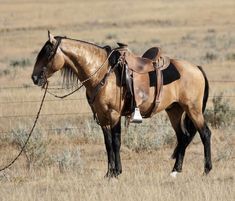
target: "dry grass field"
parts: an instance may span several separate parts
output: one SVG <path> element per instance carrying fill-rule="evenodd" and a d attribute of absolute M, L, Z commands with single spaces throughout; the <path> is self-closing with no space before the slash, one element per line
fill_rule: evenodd
<path fill-rule="evenodd" d="M 212 128 L 212 151 L 213 169 L 208 176 L 203 176 L 203 146 L 197 135 L 187 150 L 183 170 L 176 179 L 169 176 L 174 161 L 170 158 L 176 142 L 173 130 L 169 124 L 164 113 L 145 121 L 140 125 L 133 125 L 128 129 L 123 128 L 121 157 L 123 165 L 123 174 L 117 179 L 105 179 L 106 167 L 106 154 L 101 131 L 92 119 L 91 112 L 86 102 L 84 90 L 63 100 L 56 99 L 48 94 L 38 123 L 26 151 L 12 167 L 0 173 L 0 201 L 36 201 L 47 200 L 60 201 L 107 200 L 138 201 L 142 200 L 183 201 L 191 200 L 196 201 L 230 201 L 235 200 L 235 137 L 234 133 L 235 87 L 235 0 L 196 0 L 165 0 L 156 1 L 152 0 L 140 1 L 122 0 L 118 1 L 100 0 L 70 0 L 66 1 L 58 0 L 0 0 L 0 168 L 12 159 L 19 151 L 21 145 L 32 125 L 38 109 L 43 93 L 40 88 L 33 86 L 31 75 L 35 58 L 40 49 L 47 39 L 47 29 L 55 35 L 60 35 L 92 42 L 101 45 L 110 45 L 115 48 L 117 42 L 127 43 L 134 52 L 141 55 L 146 49 L 152 46 L 160 46 L 170 57 L 185 59 L 202 66 L 207 73 L 210 84 L 210 94 L 208 108 L 213 111 L 213 99 L 223 93 L 223 105 L 228 106 L 226 110 L 231 117 L 223 116 L 229 123 L 216 128 Z M 61 86 L 60 73 L 51 78 L 51 85 L 55 87 Z M 53 93 L 64 94 L 70 91 L 62 89 L 58 90 L 53 89 Z"/>

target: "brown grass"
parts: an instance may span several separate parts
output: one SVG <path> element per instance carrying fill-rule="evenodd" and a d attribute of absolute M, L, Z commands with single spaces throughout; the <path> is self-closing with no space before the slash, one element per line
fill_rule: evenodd
<path fill-rule="evenodd" d="M 210 83 L 211 96 L 216 95 L 223 91 L 224 96 L 234 96 L 234 82 L 222 83 L 213 80 L 234 80 L 235 74 L 234 68 L 235 62 L 233 58 L 235 51 L 235 4 L 233 0 L 220 1 L 216 0 L 200 1 L 156 1 L 152 0 L 142 1 L 138 0 L 114 1 L 103 0 L 99 1 L 92 0 L 82 1 L 72 0 L 64 2 L 59 0 L 46 1 L 24 0 L 19 1 L 15 0 L 10 1 L 2 0 L 0 8 L 0 129 L 1 134 L 0 165 L 4 164 L 16 155 L 18 151 L 17 147 L 11 146 L 6 136 L 10 134 L 12 129 L 24 129 L 29 130 L 37 111 L 42 94 L 41 90 L 33 86 L 30 77 L 35 57 L 41 47 L 47 39 L 47 29 L 51 29 L 51 33 L 94 42 L 98 44 L 115 46 L 117 42 L 129 43 L 130 49 L 141 55 L 145 49 L 156 45 L 161 46 L 166 53 L 172 57 L 182 58 L 203 66 L 208 76 Z M 131 200 L 212 200 L 234 200 L 235 194 L 235 160 L 234 156 L 235 150 L 234 123 L 228 128 L 213 130 L 212 143 L 213 169 L 209 176 L 202 176 L 203 168 L 203 149 L 198 135 L 187 151 L 183 171 L 177 179 L 170 178 L 169 174 L 174 162 L 170 157 L 174 148 L 175 138 L 172 142 L 173 130 L 165 120 L 164 114 L 159 115 L 136 128 L 131 128 L 128 133 L 123 132 L 122 158 L 123 162 L 123 174 L 117 179 L 108 180 L 103 178 L 106 171 L 106 155 L 101 132 L 91 119 L 90 110 L 86 102 L 84 90 L 65 100 L 55 100 L 52 96 L 47 97 L 37 128 L 42 132 L 44 142 L 50 140 L 47 153 L 50 157 L 79 150 L 80 154 L 79 160 L 72 155 L 66 156 L 69 163 L 78 162 L 79 166 L 69 167 L 62 172 L 58 163 L 52 160 L 50 164 L 43 166 L 27 169 L 25 156 L 21 156 L 12 168 L 0 174 L 0 200 Z M 143 136 L 143 149 L 138 149 L 139 144 L 129 139 L 136 139 Z M 50 82 L 56 86 L 60 82 L 60 76 L 56 75 Z M 234 97 L 229 97 L 229 105 L 234 109 L 235 101 Z M 167 136 L 171 143 L 158 143 Z M 65 90 L 53 91 L 59 94 L 69 92 Z M 211 97 L 208 104 L 211 108 Z M 5 88 L 15 86 L 20 88 Z M 153 144 L 150 140 L 158 142 Z"/>

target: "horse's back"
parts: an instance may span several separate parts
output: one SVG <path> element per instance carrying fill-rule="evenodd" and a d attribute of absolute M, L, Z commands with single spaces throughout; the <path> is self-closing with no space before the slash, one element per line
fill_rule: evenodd
<path fill-rule="evenodd" d="M 198 66 L 193 64 L 189 62 L 184 60 L 172 59 L 171 58 L 171 63 L 173 64 L 180 74 L 181 78 L 178 83 L 183 87 L 190 88 L 194 89 L 193 88 L 194 85 L 199 86 L 204 86 L 204 77 Z M 200 89 L 196 90 L 199 91 L 199 90 Z"/>

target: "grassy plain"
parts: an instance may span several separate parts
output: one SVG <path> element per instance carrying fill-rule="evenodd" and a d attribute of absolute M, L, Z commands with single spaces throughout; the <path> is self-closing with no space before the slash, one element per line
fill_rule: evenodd
<path fill-rule="evenodd" d="M 32 84 L 30 77 L 36 55 L 47 39 L 47 32 L 48 28 L 54 35 L 63 35 L 92 42 L 98 44 L 115 46 L 117 41 L 127 43 L 134 52 L 141 54 L 148 48 L 152 46 L 160 46 L 166 54 L 172 57 L 185 59 L 202 66 L 205 70 L 209 79 L 211 92 L 208 107 L 212 107 L 211 98 L 222 91 L 233 111 L 235 106 L 235 69 L 235 2 L 231 0 L 220 1 L 218 0 L 198 1 L 174 0 L 159 1 L 149 0 L 143 1 L 137 0 L 113 1 L 103 0 L 99 1 L 91 0 L 82 1 L 72 0 L 65 1 L 57 0 L 46 1 L 28 0 L 0 0 L 0 146 L 0 165 L 4 164 L 16 155 L 19 150 L 17 144 L 7 137 L 19 131 L 28 131 L 32 124 L 37 111 L 43 92 Z M 38 124 L 36 133 L 42 141 L 35 139 L 36 143 L 49 143 L 41 147 L 46 151 L 33 157 L 45 156 L 39 166 L 35 163 L 31 170 L 27 169 L 27 158 L 24 154 L 12 168 L 0 174 L 0 200 L 113 200 L 196 200 L 216 201 L 223 200 L 231 201 L 235 199 L 235 148 L 234 121 L 231 126 L 220 129 L 212 129 L 212 153 L 214 168 L 208 177 L 202 176 L 203 168 L 203 148 L 198 135 L 189 147 L 186 154 L 183 171 L 177 179 L 170 178 L 169 174 L 174 162 L 170 159 L 175 143 L 174 133 L 164 114 L 158 115 L 138 126 L 132 126 L 127 132 L 123 127 L 123 144 L 122 148 L 123 174 L 117 179 L 108 180 L 103 178 L 106 171 L 106 155 L 101 132 L 91 118 L 91 112 L 86 103 L 84 90 L 65 100 L 57 100 L 48 95 Z M 60 76 L 56 75 L 51 81 L 53 85 L 58 86 L 60 82 Z M 59 94 L 69 92 L 65 90 L 53 91 Z"/>

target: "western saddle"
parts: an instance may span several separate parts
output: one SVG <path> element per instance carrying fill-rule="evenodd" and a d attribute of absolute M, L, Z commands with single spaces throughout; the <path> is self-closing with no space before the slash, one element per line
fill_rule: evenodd
<path fill-rule="evenodd" d="M 137 120 L 136 123 L 142 122 L 141 114 L 145 118 L 152 116 L 153 111 L 158 107 L 162 88 L 163 84 L 163 77 L 161 71 L 167 68 L 170 63 L 170 59 L 167 57 L 162 55 L 160 48 L 156 47 L 152 47 L 145 52 L 142 57 L 136 56 L 128 50 L 127 45 L 119 43 L 118 44 L 120 48 L 118 50 L 121 56 L 120 55 L 122 65 L 125 69 L 125 82 L 127 87 L 135 101 L 135 108 L 139 114 L 140 118 L 140 121 Z M 154 74 L 155 79 L 154 82 L 155 91 L 153 101 L 151 108 L 147 112 L 145 111 L 140 114 L 138 107 L 146 101 L 150 96 L 150 85 L 151 79 L 150 74 Z"/>

